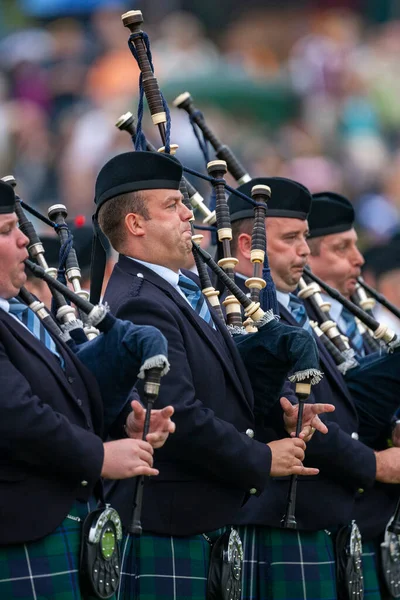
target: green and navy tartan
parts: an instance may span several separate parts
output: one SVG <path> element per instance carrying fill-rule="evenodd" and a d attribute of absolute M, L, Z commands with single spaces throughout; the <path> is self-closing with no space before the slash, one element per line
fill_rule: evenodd
<path fill-rule="evenodd" d="M 121 582 L 117 596 L 117 600 L 181 600 L 205 600 L 206 596 L 208 571 L 211 545 L 203 535 L 186 536 L 182 537 L 174 536 L 166 536 L 147 533 L 143 533 L 140 537 L 128 534 L 123 540 Z M 223 528 L 206 534 L 212 543 L 228 528 Z"/>
<path fill-rule="evenodd" d="M 332 537 L 327 531 L 305 532 L 257 526 L 238 527 L 244 548 L 244 566 L 242 584 L 242 600 L 336 600 L 336 567 Z M 376 565 L 376 559 L 373 546 L 369 543 L 363 545 L 363 559 L 365 598 L 369 600 L 380 600 L 379 587 Z"/>
<path fill-rule="evenodd" d="M 379 574 L 379 570 L 380 566 L 378 565 L 380 558 L 377 551 L 377 547 L 373 541 L 363 542 L 362 564 L 364 580 L 364 598 L 370 600 L 381 600 L 382 596 L 380 591 Z"/>
<path fill-rule="evenodd" d="M 244 548 L 244 566 L 242 584 L 242 600 L 336 600 L 336 583 L 334 551 L 331 536 L 323 531 L 306 533 L 297 531 L 258 526 L 239 527 L 239 532 Z"/>
<path fill-rule="evenodd" d="M 38 541 L 17 545 L 12 545 L 0 547 L 0 600 L 82 600 L 79 585 L 79 559 L 82 522 L 66 518 L 55 531 Z M 91 508 L 87 503 L 76 502 L 71 509 L 69 514 L 84 520 Z"/>

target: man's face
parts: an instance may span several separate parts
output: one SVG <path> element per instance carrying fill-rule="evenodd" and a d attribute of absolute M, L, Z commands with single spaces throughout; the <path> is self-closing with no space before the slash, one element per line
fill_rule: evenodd
<path fill-rule="evenodd" d="M 0 214 L 0 296 L 7 299 L 16 295 L 24 284 L 26 279 L 24 260 L 29 256 L 26 247 L 29 239 L 20 231 L 15 213 L 9 214 Z"/>
<path fill-rule="evenodd" d="M 309 263 L 313 272 L 319 277 L 342 294 L 347 297 L 353 294 L 364 260 L 357 247 L 357 235 L 354 229 L 341 233 L 324 236 L 321 240 L 319 255 L 315 256 L 310 256 Z"/>
<path fill-rule="evenodd" d="M 190 262 L 192 246 L 190 220 L 194 214 L 182 202 L 182 194 L 175 190 L 152 190 L 145 193 L 149 217 L 149 221 L 138 216 L 140 228 L 136 231 L 140 233 L 142 248 L 146 256 L 143 260 L 170 268 L 176 272 L 181 268 L 185 268 Z"/>
<path fill-rule="evenodd" d="M 310 252 L 306 239 L 308 235 L 308 226 L 307 221 L 291 218 L 279 218 L 271 217 L 266 219 L 267 241 L 268 258 L 272 276 L 277 290 L 284 292 L 291 292 L 295 290 L 299 281 L 303 274 L 303 270 Z"/>

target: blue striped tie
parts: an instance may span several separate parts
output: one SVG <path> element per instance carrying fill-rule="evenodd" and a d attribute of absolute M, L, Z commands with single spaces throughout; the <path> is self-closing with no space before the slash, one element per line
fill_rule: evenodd
<path fill-rule="evenodd" d="M 363 340 L 362 336 L 359 331 L 357 325 L 355 318 L 344 306 L 340 315 L 344 322 L 346 327 L 344 334 L 348 337 L 350 343 L 358 355 L 363 356 L 365 355 L 363 344 Z"/>
<path fill-rule="evenodd" d="M 26 305 L 15 298 L 8 300 L 10 308 L 9 309 L 10 313 L 18 318 L 36 338 L 40 340 L 52 353 L 56 355 L 62 366 L 64 361 L 58 352 L 54 341 L 47 330 L 41 322 L 40 318 Z"/>
<path fill-rule="evenodd" d="M 295 319 L 300 327 L 304 328 L 308 331 L 311 331 L 311 326 L 307 314 L 306 309 L 301 299 L 299 299 L 295 294 L 291 293 L 289 295 L 290 300 L 289 301 L 289 309 L 292 315 Z"/>
<path fill-rule="evenodd" d="M 207 304 L 206 300 L 199 287 L 194 281 L 182 274 L 179 275 L 178 285 L 185 295 L 191 306 L 199 316 L 215 329 L 211 314 Z"/>

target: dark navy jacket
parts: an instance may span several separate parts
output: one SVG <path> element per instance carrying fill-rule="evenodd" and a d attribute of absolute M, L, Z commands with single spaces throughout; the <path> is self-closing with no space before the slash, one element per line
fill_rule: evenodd
<path fill-rule="evenodd" d="M 365 539 L 373 538 L 383 530 L 393 511 L 395 499 L 398 494 L 398 487 L 375 483 L 376 463 L 373 451 L 353 437 L 358 427 L 358 416 L 353 402 L 342 376 L 338 371 L 333 360 L 322 344 L 316 339 L 320 355 L 320 362 L 324 377 L 314 388 L 309 401 L 334 404 L 336 411 L 322 417 L 329 430 L 325 435 L 316 432 L 307 446 L 305 465 L 320 468 L 320 473 L 315 477 L 299 477 L 298 481 L 296 503 L 296 518 L 299 529 L 310 530 L 332 529 L 356 519 L 362 530 Z M 288 488 L 288 478 L 275 478 L 270 480 L 265 492 L 258 498 L 251 498 L 242 509 L 239 516 L 240 523 L 253 523 L 279 527 L 284 512 Z M 285 308 L 280 305 L 280 313 L 283 322 L 297 327 L 297 322 Z M 237 283 L 245 292 L 244 283 L 237 277 Z M 270 429 L 266 434 L 274 435 Z M 276 427 L 275 423 L 269 425 Z"/>
<path fill-rule="evenodd" d="M 173 404 L 175 408 L 176 433 L 170 437 L 165 446 L 155 452 L 155 465 L 161 474 L 145 483 L 142 522 L 144 530 L 170 535 L 189 535 L 211 530 L 230 523 L 250 492 L 261 492 L 268 481 L 271 463 L 271 452 L 267 446 L 248 437 L 246 430 L 253 427 L 253 398 L 249 379 L 233 342 L 224 325 L 220 324 L 215 313 L 216 330 L 199 317 L 182 296 L 168 283 L 150 269 L 124 256 L 120 256 L 109 282 L 105 297 L 115 315 L 138 324 L 147 324 L 157 326 L 168 339 L 168 356 L 171 367 L 170 372 L 162 378 L 157 407 Z M 120 511 L 125 522 L 129 516 L 134 482 L 121 482 L 114 485 L 109 495 L 113 504 Z M 185 272 L 187 276 L 194 278 L 193 273 Z"/>
<path fill-rule="evenodd" d="M 104 455 L 102 439 L 97 436 L 102 434 L 102 406 L 97 384 L 92 376 L 78 361 L 63 342 L 56 340 L 57 348 L 65 361 L 65 373 L 61 368 L 58 359 L 38 340 L 12 317 L 4 311 L 0 311 L 0 544 L 22 543 L 43 537 L 52 531 L 62 522 L 76 498 L 86 500 L 94 491 L 95 485 L 99 481 Z"/>

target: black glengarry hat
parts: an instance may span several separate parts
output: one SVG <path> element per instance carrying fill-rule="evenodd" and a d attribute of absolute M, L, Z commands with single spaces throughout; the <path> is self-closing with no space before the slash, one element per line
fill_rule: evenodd
<path fill-rule="evenodd" d="M 311 207 L 312 198 L 311 194 L 307 188 L 298 182 L 289 179 L 278 177 L 261 177 L 253 179 L 238 187 L 237 190 L 251 197 L 251 190 L 254 185 L 266 185 L 270 187 L 271 191 L 271 197 L 268 203 L 267 217 L 279 217 L 294 218 L 306 220 Z M 237 196 L 235 194 L 231 194 L 228 199 L 229 210 L 231 215 L 231 222 L 247 218 L 254 218 L 254 210 L 252 204 Z"/>
<path fill-rule="evenodd" d="M 0 214 L 9 214 L 15 212 L 15 194 L 12 186 L 11 185 L 0 180 Z"/>
<path fill-rule="evenodd" d="M 339 194 L 331 192 L 320 192 L 322 193 L 313 194 L 311 210 L 308 220 L 309 228 L 309 238 L 313 238 L 333 234 L 345 232 L 349 230 L 353 227 L 355 216 L 354 209 L 350 201 L 343 196 Z"/>
<path fill-rule="evenodd" d="M 116 156 L 109 160 L 102 168 L 97 178 L 95 188 L 95 196 L 96 212 L 107 201 L 118 195 L 135 191 L 154 189 L 179 189 L 179 184 L 182 177 L 182 166 L 175 158 L 155 152 L 127 152 Z"/>

